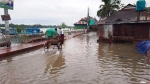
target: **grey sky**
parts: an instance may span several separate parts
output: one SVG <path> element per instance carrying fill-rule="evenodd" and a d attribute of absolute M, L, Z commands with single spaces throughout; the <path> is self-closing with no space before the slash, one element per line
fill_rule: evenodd
<path fill-rule="evenodd" d="M 9 23 L 20 24 L 34 24 L 51 25 L 59 25 L 63 22 L 64 22 L 68 25 L 72 25 L 71 26 L 76 22 L 82 18 L 87 16 L 87 9 L 89 5 L 90 11 L 90 16 L 98 18 L 96 15 L 98 8 L 99 10 L 99 5 L 104 4 L 100 1 L 102 0 L 14 0 L 14 10 L 9 10 L 9 14 L 10 14 L 12 20 L 9 21 Z M 129 3 L 134 4 L 132 3 L 136 3 L 137 0 L 121 0 L 121 4 L 122 3 L 126 5 Z M 0 15 L 3 15 L 4 13 L 4 9 L 2 8 L 0 8 Z M 150 6 L 150 0 L 144 0 L 147 2 L 147 6 Z M 0 22 L 0 23 L 4 23 L 1 19 Z"/>

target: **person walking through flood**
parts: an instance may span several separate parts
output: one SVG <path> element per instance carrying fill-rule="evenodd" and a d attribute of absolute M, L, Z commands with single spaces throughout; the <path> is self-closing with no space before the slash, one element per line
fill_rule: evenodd
<path fill-rule="evenodd" d="M 57 31 L 59 35 L 63 34 L 63 32 L 61 28 L 60 27 Z"/>
<path fill-rule="evenodd" d="M 60 27 L 58 31 L 56 27 L 55 30 L 57 32 L 56 37 L 60 42 L 61 39 L 62 31 Z"/>
<path fill-rule="evenodd" d="M 113 43 L 112 42 L 112 34 L 109 30 L 108 39 L 109 44 Z"/>
<path fill-rule="evenodd" d="M 87 28 L 84 28 L 84 33 L 87 33 Z"/>

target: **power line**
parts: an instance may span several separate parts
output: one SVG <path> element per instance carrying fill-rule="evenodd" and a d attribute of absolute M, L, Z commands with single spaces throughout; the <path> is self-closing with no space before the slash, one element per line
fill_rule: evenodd
<path fill-rule="evenodd" d="M 66 13 L 68 15 L 69 14 L 71 18 L 75 18 L 75 16 L 74 16 L 67 11 L 64 11 L 65 10 L 60 7 L 53 4 L 52 3 L 54 2 L 50 2 L 46 0 L 43 1 L 47 2 L 48 5 L 48 3 L 52 5 L 53 5 L 55 9 L 57 9 L 58 12 L 58 10 L 64 12 L 62 13 Z M 55 11 L 56 11 L 56 10 L 55 10 Z"/>
<path fill-rule="evenodd" d="M 53 0 L 57 2 L 55 3 L 58 3 L 59 6 L 59 4 L 66 9 L 71 13 L 73 14 L 77 12 L 73 12 L 76 10 L 72 11 L 73 10 L 69 8 L 71 7 L 68 7 L 65 3 L 65 6 L 63 2 L 60 1 L 62 0 L 57 1 L 58 0 Z"/>
<path fill-rule="evenodd" d="M 56 6 L 57 4 L 56 8 L 57 7 L 60 9 L 73 16 L 77 16 L 78 18 L 78 14 L 74 14 L 71 12 L 67 10 L 62 6 L 55 1 L 51 3 L 55 3 Z M 54 0 L 50 0 L 52 1 Z M 54 5 L 55 4 L 53 4 L 53 5 Z"/>
<path fill-rule="evenodd" d="M 51 0 L 50 1 L 50 3 L 49 1 L 45 0 L 43 0 L 47 2 L 48 5 L 49 2 L 50 5 L 51 6 L 52 6 L 56 9 L 60 11 L 58 12 L 62 11 L 64 13 L 69 14 L 71 14 L 67 12 L 63 10 L 62 9 L 62 8 L 58 6 L 54 6 L 56 5 L 52 4 L 54 2 L 51 2 Z M 55 9 L 55 11 L 56 11 L 56 10 Z"/>
<path fill-rule="evenodd" d="M 61 5 L 56 2 L 51 2 L 55 4 L 52 5 L 56 4 L 54 5 L 62 9 L 64 11 L 65 11 L 67 12 L 65 13 L 71 14 L 71 15 L 72 17 L 70 18 L 76 18 L 74 19 L 80 18 L 78 20 L 84 17 L 79 17 L 79 15 L 77 14 L 72 14 L 70 12 L 66 11 L 66 9 L 64 10 L 63 8 L 65 7 L 63 6 L 64 7 L 59 6 Z"/>

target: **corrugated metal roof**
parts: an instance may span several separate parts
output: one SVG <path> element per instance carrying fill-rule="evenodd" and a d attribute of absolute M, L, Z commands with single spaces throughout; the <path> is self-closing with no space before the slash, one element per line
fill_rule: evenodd
<path fill-rule="evenodd" d="M 95 25 L 102 24 L 106 24 L 104 20 L 100 20 L 100 21 L 95 22 Z"/>
<path fill-rule="evenodd" d="M 124 7 L 124 8 L 117 12 L 108 17 L 104 20 L 103 21 L 99 21 L 98 24 L 101 24 L 106 23 L 107 24 L 108 23 L 113 24 L 118 22 L 119 23 L 125 23 L 136 22 L 137 18 L 137 12 L 135 12 L 136 8 L 134 5 L 128 4 L 128 5 Z M 140 16 L 140 20 L 146 20 L 146 11 L 141 11 L 143 12 L 139 12 L 141 13 Z M 147 23 L 149 21 L 150 23 L 150 14 L 149 13 L 147 20 L 148 20 Z"/>
<path fill-rule="evenodd" d="M 87 17 L 83 17 L 85 18 L 81 18 L 78 22 L 74 23 L 74 25 L 77 24 L 87 24 L 86 20 L 87 22 Z M 97 21 L 96 18 L 90 17 L 88 18 L 93 19 L 96 21 Z"/>
<path fill-rule="evenodd" d="M 87 22 L 83 21 L 79 21 L 74 24 L 87 24 Z"/>
<path fill-rule="evenodd" d="M 135 20 L 135 19 L 137 15 L 137 13 L 133 11 L 136 11 L 133 9 L 123 9 L 125 10 L 121 10 L 114 14 L 108 17 L 105 21 L 108 22 L 113 22 L 119 19 L 125 21 L 131 20 Z"/>

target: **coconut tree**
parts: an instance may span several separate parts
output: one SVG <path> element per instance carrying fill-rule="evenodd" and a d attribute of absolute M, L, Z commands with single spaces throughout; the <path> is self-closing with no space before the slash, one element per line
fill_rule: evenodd
<path fill-rule="evenodd" d="M 123 7 L 123 4 L 120 4 L 120 0 L 113 0 L 115 1 L 109 0 L 102 0 L 103 3 L 104 1 L 104 5 L 100 5 L 100 7 L 98 8 L 100 8 L 97 12 L 97 16 L 100 17 L 107 17 L 119 10 L 119 9 Z"/>

